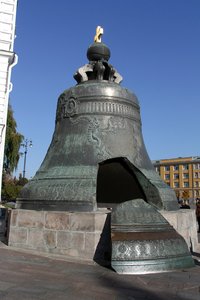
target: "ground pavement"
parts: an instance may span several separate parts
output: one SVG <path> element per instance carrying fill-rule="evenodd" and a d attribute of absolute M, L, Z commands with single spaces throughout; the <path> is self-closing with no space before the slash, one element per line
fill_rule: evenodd
<path fill-rule="evenodd" d="M 0 300 L 53 300 L 67 299 L 72 300 L 76 299 L 89 300 L 89 299 L 96 300 L 112 299 L 121 300 L 123 299 L 136 300 L 144 299 L 149 300 L 194 300 L 200 300 L 200 254 L 195 256 L 196 265 L 194 268 L 172 272 L 146 275 L 119 275 L 112 270 L 95 264 L 71 262 L 64 260 L 60 257 L 49 256 L 31 252 L 13 249 L 2 243 L 0 245 Z"/>

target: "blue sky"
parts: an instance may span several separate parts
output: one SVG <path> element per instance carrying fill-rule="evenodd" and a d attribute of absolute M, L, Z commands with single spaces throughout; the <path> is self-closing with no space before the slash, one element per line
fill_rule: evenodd
<path fill-rule="evenodd" d="M 93 42 L 96 26 L 101 25 L 104 29 L 103 42 L 107 44 L 111 51 L 110 63 L 117 69 L 124 79 L 121 85 L 133 91 L 139 99 L 141 110 L 143 136 L 148 153 L 152 160 L 156 159 L 200 155 L 199 123 L 200 105 L 200 0 L 194 0 L 103 0 L 99 1 L 89 0 L 82 1 L 50 0 L 19 0 L 18 5 L 16 27 L 16 36 L 14 50 L 19 57 L 19 61 L 12 71 L 13 90 L 10 95 L 10 101 L 13 108 L 19 131 L 27 138 L 33 140 L 33 147 L 28 150 L 26 172 L 28 178 L 34 176 L 43 160 L 50 143 L 54 129 L 57 100 L 62 91 L 76 84 L 73 75 L 79 67 L 87 63 L 86 52 L 89 45 Z M 23 159 L 21 157 L 17 172 L 23 172 Z"/>

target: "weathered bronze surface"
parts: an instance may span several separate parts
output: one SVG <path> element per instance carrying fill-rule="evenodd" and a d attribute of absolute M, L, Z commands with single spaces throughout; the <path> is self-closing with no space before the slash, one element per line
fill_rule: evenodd
<path fill-rule="evenodd" d="M 78 83 L 77 85 L 64 91 L 58 99 L 55 129 L 52 140 L 43 163 L 32 180 L 24 187 L 17 202 L 17 207 L 25 209 L 81 211 L 91 211 L 96 210 L 98 205 L 109 206 L 136 198 L 142 198 L 159 209 L 173 210 L 178 208 L 175 193 L 163 182 L 155 171 L 147 153 L 142 136 L 140 110 L 138 99 L 133 93 L 119 85 L 123 78 L 109 62 L 110 50 L 104 43 L 94 42 L 89 48 L 87 54 L 89 63 L 79 69 L 74 76 Z"/>
<path fill-rule="evenodd" d="M 189 252 L 186 242 L 173 228 L 157 210 L 142 199 L 135 199 L 118 205 L 111 213 L 111 228 L 112 250 L 112 266 L 119 274 L 142 274 L 160 272 L 194 267 L 194 262 Z"/>

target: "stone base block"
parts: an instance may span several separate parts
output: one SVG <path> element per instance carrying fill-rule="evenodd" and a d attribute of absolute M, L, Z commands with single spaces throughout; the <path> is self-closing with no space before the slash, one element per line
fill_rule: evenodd
<path fill-rule="evenodd" d="M 198 237 L 197 230 L 198 232 L 195 210 L 191 209 L 179 209 L 181 210 L 173 211 L 160 211 L 160 212 L 163 216 L 185 240 L 187 244 L 189 249 L 190 249 L 194 252 L 200 253 L 200 245 L 198 242 Z"/>
<path fill-rule="evenodd" d="M 69 258 L 83 260 L 90 260 L 97 259 L 104 260 L 105 257 L 110 250 L 110 246 L 108 242 L 109 238 L 110 230 L 104 228 L 109 226 L 110 211 L 106 209 L 102 209 L 95 212 L 75 212 L 41 211 L 27 210 L 15 209 L 17 210 L 12 210 L 10 224 L 8 244 L 10 246 L 25 249 L 36 250 L 41 252 L 50 253 L 58 255 L 63 255 Z"/>

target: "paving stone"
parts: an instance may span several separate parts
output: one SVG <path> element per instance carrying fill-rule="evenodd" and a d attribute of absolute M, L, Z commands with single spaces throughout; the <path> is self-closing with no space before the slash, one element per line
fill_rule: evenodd
<path fill-rule="evenodd" d="M 91 300 L 108 300 L 131 300 L 138 300 L 142 299 L 155 300 L 200 300 L 200 265 L 197 264 L 194 268 L 166 273 L 162 273 L 143 275 L 120 275 L 108 268 L 102 267 L 97 264 L 89 264 L 80 260 L 79 262 L 69 262 L 66 258 L 50 255 L 46 256 L 33 254 L 33 252 L 22 250 L 17 250 L 11 247 L 0 247 L 0 300 L 55 300 L 78 299 Z M 67 237 L 64 231 L 60 239 L 70 238 L 76 248 L 79 245 L 81 253 L 81 247 L 84 247 L 84 237 L 80 233 L 75 237 Z M 78 242 L 78 237 L 83 241 L 80 245 Z M 72 251 L 76 251 L 75 247 Z M 67 242 L 64 246 L 67 246 Z"/>

